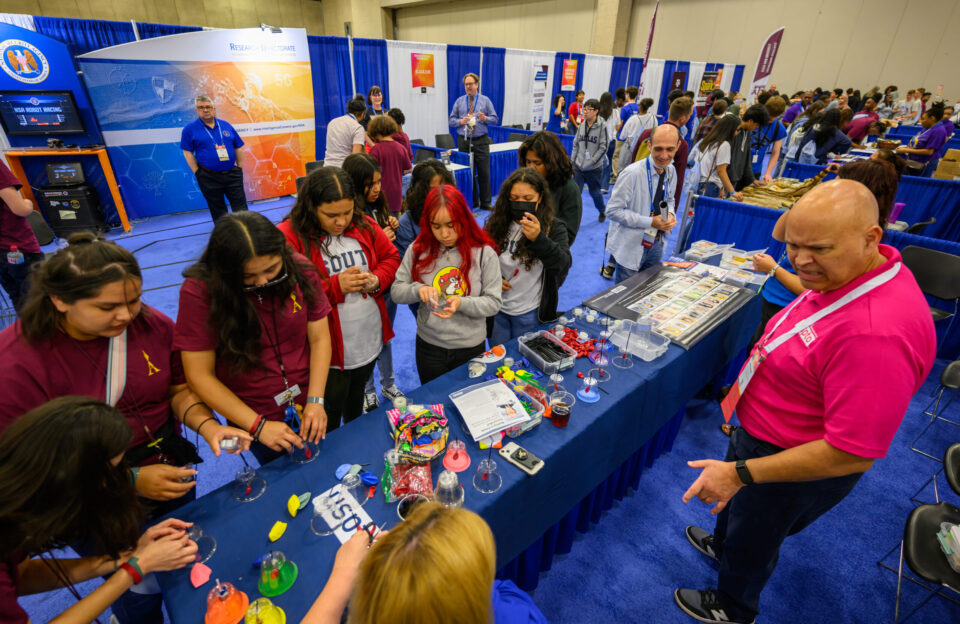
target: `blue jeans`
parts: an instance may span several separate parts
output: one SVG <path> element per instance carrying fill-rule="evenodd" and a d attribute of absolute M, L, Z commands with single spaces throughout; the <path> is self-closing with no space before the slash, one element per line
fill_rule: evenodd
<path fill-rule="evenodd" d="M 617 262 L 614 277 L 615 283 L 619 283 L 633 276 L 642 271 L 659 263 L 662 257 L 664 244 L 663 238 L 659 238 L 654 243 L 652 247 L 645 249 L 639 268 L 636 270 L 630 269 Z"/>
<path fill-rule="evenodd" d="M 385 343 L 377 360 L 377 367 L 380 373 L 381 389 L 395 385 L 395 377 L 392 354 L 392 341 Z M 396 315 L 398 305 L 391 300 L 388 292 L 384 297 L 386 305 L 387 316 L 392 326 Z M 371 373 L 364 389 L 364 394 L 376 393 L 374 377 Z"/>
<path fill-rule="evenodd" d="M 584 183 L 588 186 L 589 192 L 600 215 L 605 215 L 605 205 L 601 190 L 601 180 L 602 168 L 587 171 L 583 171 L 574 168 L 574 179 L 578 187 L 579 192 L 582 194 Z"/>
<path fill-rule="evenodd" d="M 515 316 L 500 312 L 494 317 L 494 324 L 490 339 L 491 346 L 495 345 L 504 344 L 511 339 L 519 336 L 531 330 L 540 324 L 538 316 L 538 308 L 529 312 Z"/>
<path fill-rule="evenodd" d="M 602 169 L 601 180 L 602 189 L 610 189 L 610 181 L 612 174 L 612 168 L 613 156 L 617 142 L 613 139 L 609 144 L 607 152 L 607 162 Z"/>
<path fill-rule="evenodd" d="M 720 560 L 718 589 L 723 608 L 729 618 L 749 620 L 757 613 L 760 594 L 777 564 L 780 546 L 786 537 L 799 532 L 841 501 L 854 487 L 863 474 L 858 474 L 807 482 L 754 484 L 741 489 L 718 516 L 714 533 L 716 551 Z M 753 437 L 740 426 L 731 436 L 725 461 L 769 456 L 783 449 Z"/>
<path fill-rule="evenodd" d="M 721 189 L 716 183 L 708 182 L 705 184 L 701 195 L 705 197 L 719 198 L 721 194 Z"/>

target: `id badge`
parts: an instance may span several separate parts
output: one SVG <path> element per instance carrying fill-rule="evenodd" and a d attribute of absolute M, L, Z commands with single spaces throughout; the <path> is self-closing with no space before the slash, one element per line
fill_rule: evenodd
<path fill-rule="evenodd" d="M 651 248 L 655 242 L 659 231 L 657 228 L 652 227 L 645 230 L 643 235 L 642 244 L 643 248 Z"/>
<path fill-rule="evenodd" d="M 747 387 L 761 361 L 758 349 L 754 350 L 744 365 L 738 376 L 737 380 L 721 403 L 721 408 L 726 422 L 729 422 L 735 410 L 736 406 Z"/>
<path fill-rule="evenodd" d="M 278 406 L 281 406 L 288 403 L 296 397 L 300 395 L 301 391 L 298 384 L 295 384 L 286 390 L 278 394 L 274 398 L 274 400 Z"/>
<path fill-rule="evenodd" d="M 217 145 L 216 148 L 217 154 L 220 161 L 229 161 L 229 155 L 227 150 L 224 145 Z"/>
<path fill-rule="evenodd" d="M 752 157 L 752 164 L 757 164 L 758 162 L 758 160 L 759 154 L 755 153 Z"/>

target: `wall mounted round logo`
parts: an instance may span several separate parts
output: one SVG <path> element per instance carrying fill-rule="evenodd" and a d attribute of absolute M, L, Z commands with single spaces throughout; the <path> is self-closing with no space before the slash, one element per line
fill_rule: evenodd
<path fill-rule="evenodd" d="M 33 45 L 25 41 L 17 39 L 7 39 L 0 43 L 0 65 L 5 73 L 16 80 L 28 84 L 37 84 L 45 80 L 49 74 L 49 63 L 41 51 Z"/>

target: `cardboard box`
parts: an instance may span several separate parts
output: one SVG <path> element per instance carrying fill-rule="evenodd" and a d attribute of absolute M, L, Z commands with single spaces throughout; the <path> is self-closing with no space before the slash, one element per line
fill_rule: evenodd
<path fill-rule="evenodd" d="M 936 171 L 932 176 L 933 179 L 945 180 L 954 181 L 960 181 L 960 175 L 942 174 Z"/>
<path fill-rule="evenodd" d="M 948 161 L 955 162 L 960 161 L 960 149 L 949 149 L 940 161 Z"/>
<path fill-rule="evenodd" d="M 936 173 L 953 177 L 960 176 L 960 161 L 941 160 L 936 169 Z"/>

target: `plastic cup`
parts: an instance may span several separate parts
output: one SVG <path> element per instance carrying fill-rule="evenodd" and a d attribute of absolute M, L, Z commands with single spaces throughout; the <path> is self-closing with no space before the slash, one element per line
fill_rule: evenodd
<path fill-rule="evenodd" d="M 407 410 L 407 398 L 404 396 L 397 396 L 393 401 L 393 407 L 399 411 L 401 415 L 406 414 Z"/>
<path fill-rule="evenodd" d="M 321 495 L 313 499 L 313 514 L 310 524 L 310 528 L 313 533 L 319 536 L 328 536 L 334 533 L 335 529 L 329 526 L 327 522 L 324 518 L 324 514 L 332 516 L 335 509 L 335 501 L 331 496 Z"/>
<path fill-rule="evenodd" d="M 250 466 L 245 466 L 236 473 L 233 493 L 234 499 L 240 502 L 250 502 L 260 497 L 266 489 L 266 481 L 258 475 L 255 469 Z"/>
<path fill-rule="evenodd" d="M 403 521 L 421 504 L 429 501 L 429 499 L 425 496 L 421 494 L 409 494 L 400 500 L 397 507 L 397 511 L 399 518 Z"/>
<path fill-rule="evenodd" d="M 362 481 L 361 477 L 357 474 L 347 474 L 341 481 L 341 485 L 344 491 L 352 496 L 357 501 L 358 505 L 362 506 L 368 501 L 367 487 Z"/>
<path fill-rule="evenodd" d="M 571 393 L 564 391 L 558 391 L 550 394 L 549 398 L 551 407 L 551 421 L 557 428 L 562 428 L 567 426 L 571 414 L 572 408 L 576 401 L 574 397 Z"/>
<path fill-rule="evenodd" d="M 458 478 L 457 473 L 449 470 L 444 470 L 438 478 L 437 487 L 435 491 L 435 500 L 448 508 L 459 507 L 463 504 L 464 496 L 464 492 Z"/>
<path fill-rule="evenodd" d="M 499 474 L 496 461 L 492 459 L 484 459 L 479 462 L 473 480 L 474 487 L 481 493 L 489 494 L 497 491 L 502 486 L 502 478 Z"/>
<path fill-rule="evenodd" d="M 202 528 L 199 525 L 195 524 L 188 529 L 187 534 L 188 538 L 197 544 L 198 549 L 196 555 L 196 563 L 204 563 L 210 559 L 215 552 L 217 547 L 217 542 L 212 536 L 205 534 Z"/>
<path fill-rule="evenodd" d="M 316 443 L 307 440 L 303 440 L 303 447 L 301 448 L 294 447 L 290 454 L 292 461 L 297 464 L 304 464 L 309 463 L 317 459 L 319 456 L 320 445 Z"/>

